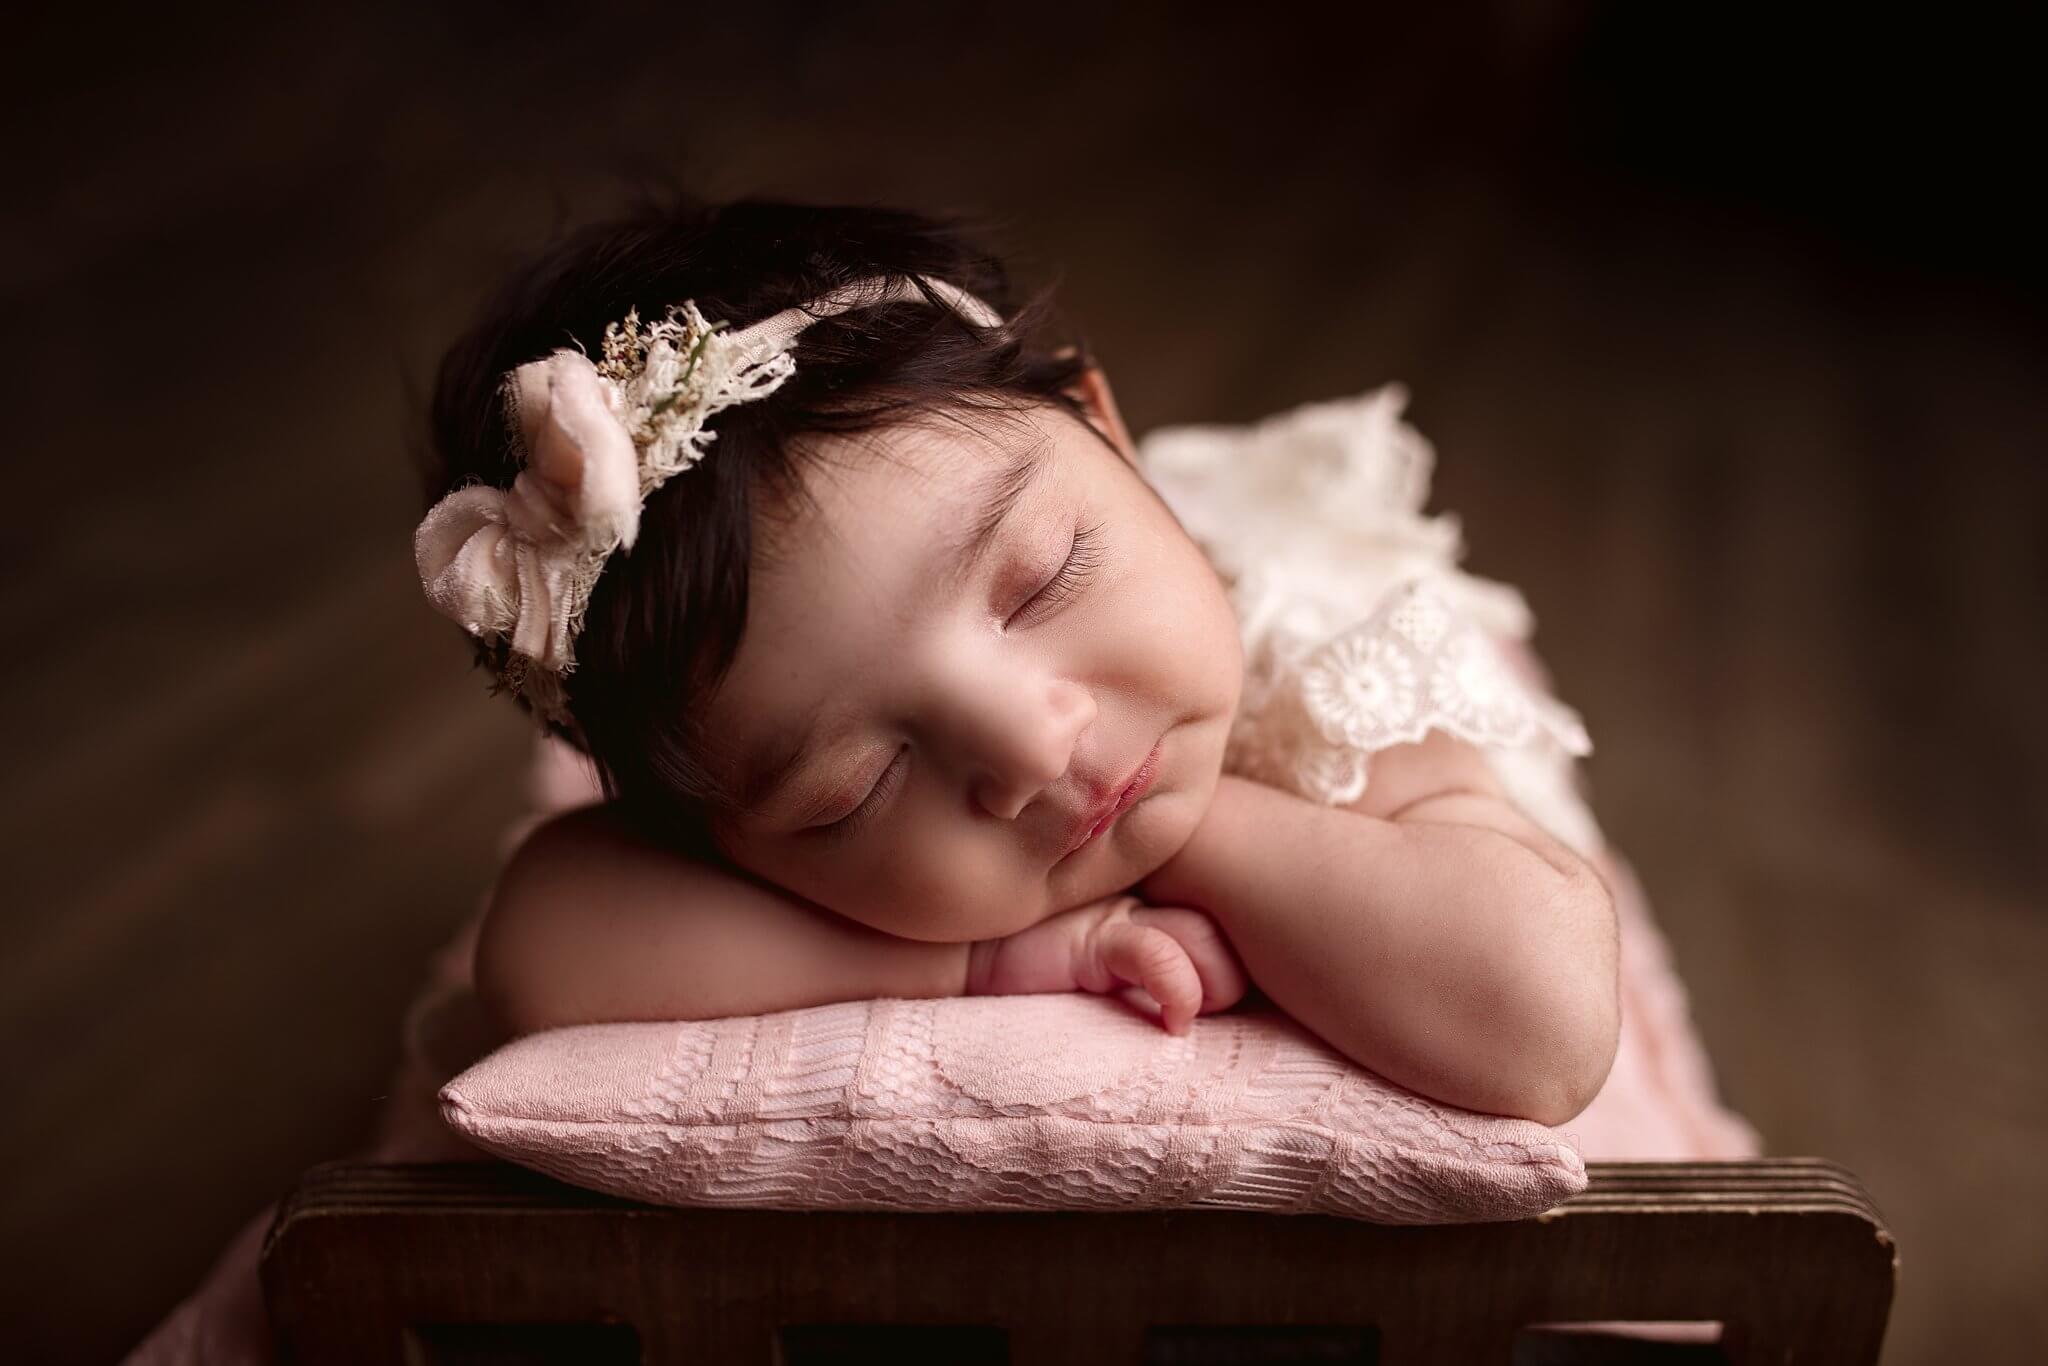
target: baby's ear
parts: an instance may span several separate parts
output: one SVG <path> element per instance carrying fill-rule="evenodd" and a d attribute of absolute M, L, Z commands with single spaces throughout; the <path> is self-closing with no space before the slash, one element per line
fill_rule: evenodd
<path fill-rule="evenodd" d="M 1099 366 L 1091 364 L 1066 392 L 1081 404 L 1091 424 L 1111 442 L 1127 462 L 1135 463 L 1135 448 L 1127 428 L 1122 419 L 1106 376 Z M 1076 348 L 1070 347 L 1058 354 L 1063 358 L 1074 353 Z"/>

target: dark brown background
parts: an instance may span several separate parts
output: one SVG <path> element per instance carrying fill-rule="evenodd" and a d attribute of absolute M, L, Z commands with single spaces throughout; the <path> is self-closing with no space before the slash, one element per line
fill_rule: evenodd
<path fill-rule="evenodd" d="M 995 211 L 1028 279 L 1052 279 L 1105 361 L 1131 424 L 1240 419 L 1400 378 L 1442 459 L 1435 504 L 1464 516 L 1476 569 L 1525 588 L 1563 695 L 1589 717 L 1597 810 L 1645 877 L 1728 1095 L 1781 1154 L 1826 1154 L 1862 1175 L 1899 1234 L 1904 1271 L 1887 1360 L 2026 1360 L 2043 1339 L 2048 919 L 2043 511 L 2048 392 L 2026 34 L 1978 29 L 1958 12 L 1875 31 L 1749 7 L 1564 4 L 1387 9 L 1326 29 L 1268 6 L 1215 27 L 1161 5 L 1104 17 L 940 7 L 735 19 L 668 4 L 568 19 L 541 5 L 221 18 L 60 16 L 9 36 L 0 284 L 7 381 L 4 700 L 15 738 L 0 792 L 8 887 L 0 995 L 0 1225 L 10 1359 L 86 1363 L 117 1355 L 191 1287 L 225 1237 L 305 1167 L 362 1141 L 426 955 L 475 904 L 517 804 L 523 730 L 420 597 L 407 546 L 418 507 L 404 451 L 409 395 L 496 269 L 559 223 L 591 219 L 646 174 L 702 188 Z"/>

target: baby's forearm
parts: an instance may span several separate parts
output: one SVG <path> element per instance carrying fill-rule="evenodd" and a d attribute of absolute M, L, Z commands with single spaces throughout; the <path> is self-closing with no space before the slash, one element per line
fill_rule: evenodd
<path fill-rule="evenodd" d="M 479 940 L 475 965 L 478 993 L 495 1019 L 510 1032 L 614 1021 L 693 1019 L 771 1012 L 879 996 L 920 997 L 960 994 L 965 988 L 970 946 L 898 939 L 831 913 L 725 866 L 694 858 L 644 838 L 614 803 L 580 809 L 546 822 L 527 838 L 501 874 Z"/>
<path fill-rule="evenodd" d="M 1197 1011 L 1224 1009 L 1243 993 L 1242 975 L 1214 926 L 1197 912 L 1147 910 L 1131 897 L 1113 897 L 1054 916 L 1004 939 L 969 943 L 901 939 L 852 921 L 734 869 L 648 841 L 614 804 L 574 811 L 542 824 L 523 843 L 498 880 L 475 960 L 478 993 L 492 1016 L 509 1033 L 609 1021 L 691 1019 L 772 1012 L 877 997 L 926 998 L 962 995 L 1113 990 L 1125 981 L 1143 985 L 1160 1002 L 1167 1027 L 1180 1030 Z"/>
<path fill-rule="evenodd" d="M 1351 1058 L 1403 1086 L 1466 1108 L 1561 1123 L 1585 1108 L 1611 1066 L 1618 1019 L 1613 911 L 1605 886 L 1591 869 L 1547 839 L 1523 841 L 1483 823 L 1488 798 L 1454 793 L 1436 799 L 1431 819 L 1389 821 L 1318 804 L 1228 775 L 1190 844 L 1143 884 L 1147 900 L 1207 910 L 1227 934 L 1253 980 L 1282 1008 Z"/>

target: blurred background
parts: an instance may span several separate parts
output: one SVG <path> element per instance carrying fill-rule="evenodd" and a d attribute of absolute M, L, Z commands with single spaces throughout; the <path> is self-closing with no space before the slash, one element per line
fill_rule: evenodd
<path fill-rule="evenodd" d="M 477 905 L 520 804 L 526 729 L 421 597 L 408 546 L 420 505 L 407 448 L 437 355 L 503 265 L 659 178 L 719 196 L 756 193 L 991 213 L 1026 282 L 1056 281 L 1137 431 L 1172 421 L 1239 421 L 1400 379 L 1441 460 L 1432 507 L 1462 515 L 1473 569 L 1524 589 L 1561 696 L 1588 717 L 1595 810 L 1643 876 L 1729 1102 L 1760 1126 L 1771 1153 L 1826 1155 L 1862 1177 L 1900 1240 L 1902 1273 L 1886 1361 L 2028 1361 L 2048 1338 L 2048 1178 L 2038 1157 L 2048 1136 L 2048 626 L 2048 340 L 2033 39 L 1950 6 L 1908 19 L 1738 3 L 1371 5 L 1335 26 L 1269 5 L 1198 21 L 1183 7 L 482 5 L 62 14 L 15 22 L 5 62 L 0 334 L 6 341 L 5 702 L 17 743 L 0 783 L 7 870 L 0 980 L 2 1351 L 10 1360 L 78 1364 L 116 1358 L 192 1288 L 232 1232 L 310 1166 L 365 1142 L 429 955 Z"/>

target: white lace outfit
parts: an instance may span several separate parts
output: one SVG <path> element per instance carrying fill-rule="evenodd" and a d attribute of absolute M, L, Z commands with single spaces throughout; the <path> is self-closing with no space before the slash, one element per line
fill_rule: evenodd
<path fill-rule="evenodd" d="M 1225 757 L 1225 769 L 1335 806 L 1356 800 L 1367 788 L 1372 754 L 1439 729 L 1479 747 L 1516 805 L 1555 836 L 1588 857 L 1602 849 L 1603 839 L 1578 786 L 1575 758 L 1591 751 L 1578 714 L 1522 679 L 1500 642 L 1527 640 L 1535 625 L 1528 605 L 1515 588 L 1458 569 L 1464 546 L 1455 516 L 1423 516 L 1434 459 L 1430 443 L 1400 419 L 1407 392 L 1390 384 L 1354 398 L 1307 404 L 1247 426 L 1190 425 L 1156 429 L 1138 443 L 1139 466 L 1217 569 L 1237 610 L 1245 651 L 1244 693 Z"/>

